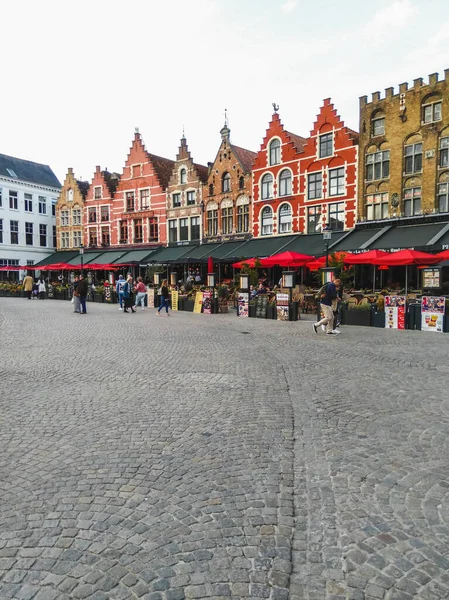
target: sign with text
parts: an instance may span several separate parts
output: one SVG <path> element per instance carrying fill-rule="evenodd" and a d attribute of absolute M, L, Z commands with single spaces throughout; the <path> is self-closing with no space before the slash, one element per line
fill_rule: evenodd
<path fill-rule="evenodd" d="M 193 312 L 198 314 L 201 313 L 202 310 L 203 294 L 202 292 L 197 292 L 195 296 L 194 308 Z"/>
<path fill-rule="evenodd" d="M 212 310 L 212 291 L 207 290 L 203 292 L 203 313 L 207 314 L 211 314 Z"/>
<path fill-rule="evenodd" d="M 263 294 L 259 295 L 257 295 L 255 299 L 256 301 L 256 318 L 266 318 L 268 299 L 267 295 Z"/>
<path fill-rule="evenodd" d="M 422 298 L 421 317 L 421 327 L 423 331 L 443 332 L 443 323 L 445 308 L 445 297 L 434 297 L 426 296 Z"/>
<path fill-rule="evenodd" d="M 178 291 L 172 291 L 171 294 L 171 305 L 172 311 L 178 311 L 179 293 Z"/>
<path fill-rule="evenodd" d="M 276 293 L 277 311 L 277 320 L 289 321 L 289 295 L 285 293 Z"/>
<path fill-rule="evenodd" d="M 405 296 L 385 296 L 385 328 L 396 329 L 405 329 L 405 310 L 406 300 Z"/>
<path fill-rule="evenodd" d="M 238 296 L 238 316 L 241 317 L 248 317 L 249 295 L 247 292 L 240 292 Z"/>
<path fill-rule="evenodd" d="M 147 293 L 147 303 L 149 308 L 154 308 L 155 304 L 155 289 L 153 288 L 148 288 Z"/>
<path fill-rule="evenodd" d="M 422 284 L 423 288 L 441 288 L 440 281 L 440 268 L 436 267 L 435 268 L 426 268 L 422 269 Z"/>
<path fill-rule="evenodd" d="M 111 290 L 110 285 L 105 284 L 108 282 L 105 282 L 104 289 L 105 301 L 107 302 L 111 302 Z"/>

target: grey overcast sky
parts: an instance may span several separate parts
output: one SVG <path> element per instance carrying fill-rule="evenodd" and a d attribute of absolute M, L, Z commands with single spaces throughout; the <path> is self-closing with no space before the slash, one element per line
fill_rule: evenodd
<path fill-rule="evenodd" d="M 449 2 L 445 0 L 221 0 L 81 0 L 18 0 L 2 3 L 2 95 L 0 115 L 0 153 L 49 164 L 62 182 L 70 165 L 78 178 L 91 180 L 96 165 L 121 173 L 137 125 L 150 152 L 174 159 L 183 128 L 195 161 L 205 164 L 214 159 L 220 140 L 219 133 L 227 107 L 232 142 L 252 150 L 259 149 L 272 113 L 272 102 L 279 103 L 281 118 L 288 131 L 307 136 L 323 99 L 330 97 L 347 125 L 358 130 L 358 97 L 391 86 L 422 76 L 426 83 L 428 74 L 449 68 Z"/>

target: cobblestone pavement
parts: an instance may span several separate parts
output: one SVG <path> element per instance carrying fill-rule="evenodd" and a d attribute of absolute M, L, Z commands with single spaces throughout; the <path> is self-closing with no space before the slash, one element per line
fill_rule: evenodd
<path fill-rule="evenodd" d="M 449 335 L 346 327 L 340 336 L 315 335 L 309 322 L 289 323 L 187 313 L 156 317 L 154 310 L 123 315 L 115 306 L 90 304 L 88 316 L 74 314 L 68 302 L 0 298 L 0 598 L 47 600 L 67 598 L 181 600 L 185 598 L 270 598 L 274 600 L 444 600 L 449 598 Z"/>

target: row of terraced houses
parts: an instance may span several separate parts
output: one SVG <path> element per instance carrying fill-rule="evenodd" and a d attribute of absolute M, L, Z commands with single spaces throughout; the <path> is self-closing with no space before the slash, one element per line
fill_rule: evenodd
<path fill-rule="evenodd" d="M 227 119 L 221 131 L 218 150 L 214 161 L 204 165 L 195 163 L 183 135 L 175 160 L 154 155 L 146 147 L 137 129 L 121 174 L 97 166 L 90 182 L 79 181 L 70 167 L 55 206 L 57 250 L 74 250 L 82 246 L 94 249 L 131 249 L 218 243 L 297 236 L 316 236 L 326 226 L 342 236 L 351 231 L 374 230 L 357 237 L 362 248 L 377 235 L 391 247 L 399 246 L 394 237 L 403 225 L 441 223 L 428 243 L 446 239 L 449 216 L 449 68 L 441 79 L 433 73 L 425 83 L 420 77 L 410 86 L 403 82 L 396 91 L 388 87 L 383 94 L 374 91 L 370 102 L 365 95 L 360 100 L 359 133 L 348 128 L 329 99 L 324 100 L 307 138 L 289 131 L 282 122 L 276 104 L 258 152 L 234 145 Z M 9 180 L 7 174 L 0 173 L 2 185 Z"/>

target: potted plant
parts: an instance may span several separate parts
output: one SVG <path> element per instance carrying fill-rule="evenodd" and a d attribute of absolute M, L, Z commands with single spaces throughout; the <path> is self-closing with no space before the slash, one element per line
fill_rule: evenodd
<path fill-rule="evenodd" d="M 93 296 L 94 303 L 95 302 L 104 302 L 104 286 L 97 286 L 95 289 Z"/>
<path fill-rule="evenodd" d="M 255 299 L 253 299 L 249 301 L 248 310 L 248 317 L 256 318 L 256 303 Z"/>
<path fill-rule="evenodd" d="M 342 306 L 342 320 L 343 324 L 348 325 L 367 326 L 371 325 L 371 303 L 364 303 L 348 307 Z"/>
<path fill-rule="evenodd" d="M 276 320 L 277 318 L 277 309 L 276 296 L 277 295 L 273 294 L 269 297 L 267 308 L 267 318 Z"/>
<path fill-rule="evenodd" d="M 219 313 L 228 313 L 228 300 L 230 295 L 229 288 L 227 285 L 224 284 L 217 287 L 218 303 Z"/>

